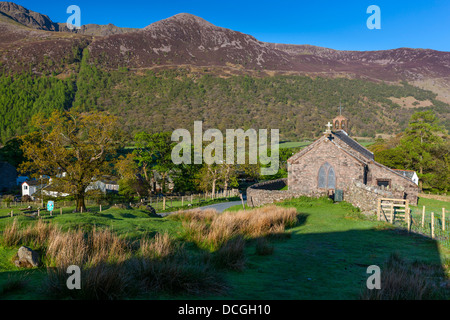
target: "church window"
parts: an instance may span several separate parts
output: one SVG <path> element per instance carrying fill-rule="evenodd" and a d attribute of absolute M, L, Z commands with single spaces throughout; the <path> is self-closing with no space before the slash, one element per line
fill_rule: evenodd
<path fill-rule="evenodd" d="M 318 181 L 318 187 L 321 188 L 331 189 L 335 189 L 336 185 L 336 179 L 335 172 L 332 166 L 327 162 L 323 164 L 319 170 Z"/>

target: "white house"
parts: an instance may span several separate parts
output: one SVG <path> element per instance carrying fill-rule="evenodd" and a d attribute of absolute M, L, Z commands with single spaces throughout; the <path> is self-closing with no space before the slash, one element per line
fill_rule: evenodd
<path fill-rule="evenodd" d="M 31 181 L 26 181 L 22 183 L 22 196 L 26 196 L 27 195 L 31 197 L 33 199 L 36 197 L 34 196 L 38 196 L 37 192 L 41 190 L 45 185 L 45 183 L 41 183 L 41 181 L 35 180 L 29 180 Z"/>
<path fill-rule="evenodd" d="M 411 170 L 406 170 L 394 169 L 396 172 L 401 174 L 406 177 L 410 179 L 417 185 L 418 185 L 419 180 L 418 176 L 416 172 Z"/>
<path fill-rule="evenodd" d="M 86 192 L 92 190 L 100 190 L 103 194 L 110 193 L 117 193 L 119 190 L 119 185 L 116 178 L 109 176 L 103 176 L 102 178 L 93 182 L 86 188 Z"/>
<path fill-rule="evenodd" d="M 43 195 L 54 197 L 65 197 L 70 195 L 71 194 L 59 191 L 58 192 L 58 188 L 51 184 L 48 184 L 50 185 L 44 187 L 42 190 Z"/>

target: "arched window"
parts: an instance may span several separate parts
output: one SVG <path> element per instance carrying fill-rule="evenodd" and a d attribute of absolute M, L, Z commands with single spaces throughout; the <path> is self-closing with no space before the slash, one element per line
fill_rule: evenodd
<path fill-rule="evenodd" d="M 345 129 L 345 120 L 342 120 L 341 123 L 341 129 Z"/>
<path fill-rule="evenodd" d="M 335 128 L 336 130 L 339 129 L 339 122 L 337 119 L 335 122 Z"/>
<path fill-rule="evenodd" d="M 336 185 L 336 179 L 335 172 L 332 166 L 327 162 L 321 166 L 319 170 L 318 179 L 318 188 L 329 189 L 335 189 Z"/>

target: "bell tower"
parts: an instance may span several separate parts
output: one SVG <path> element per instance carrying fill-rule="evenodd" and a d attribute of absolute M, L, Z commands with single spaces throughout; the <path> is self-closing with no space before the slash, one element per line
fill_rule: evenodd
<path fill-rule="evenodd" d="M 338 130 L 343 130 L 347 132 L 348 134 L 349 129 L 348 120 L 346 117 L 342 116 L 342 107 L 340 103 L 339 108 L 339 116 L 335 117 L 333 120 L 333 130 L 337 131 Z"/>

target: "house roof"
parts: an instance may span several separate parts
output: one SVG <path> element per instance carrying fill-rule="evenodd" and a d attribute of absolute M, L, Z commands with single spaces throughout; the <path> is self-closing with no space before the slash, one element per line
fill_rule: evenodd
<path fill-rule="evenodd" d="M 98 181 L 100 181 L 106 184 L 118 185 L 118 179 L 116 177 L 110 176 L 105 176 L 101 177 Z"/>
<path fill-rule="evenodd" d="M 30 181 L 26 181 L 22 183 L 22 185 L 24 184 L 28 184 L 30 186 L 37 186 L 45 184 L 40 182 L 41 181 L 35 180 L 28 180 Z"/>

